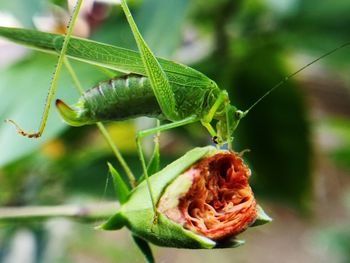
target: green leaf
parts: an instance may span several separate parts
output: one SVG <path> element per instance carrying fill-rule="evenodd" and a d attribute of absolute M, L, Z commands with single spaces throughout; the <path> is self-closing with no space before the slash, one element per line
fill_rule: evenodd
<path fill-rule="evenodd" d="M 116 230 L 120 229 L 125 226 L 127 222 L 123 214 L 119 212 L 118 212 L 116 214 L 111 217 L 104 223 L 96 227 L 97 229 L 110 230 Z"/>
<path fill-rule="evenodd" d="M 133 73 L 146 76 L 146 71 L 142 62 L 139 52 L 134 51 L 89 40 L 72 37 L 69 43 L 66 54 L 68 57 L 92 64 L 97 65 L 126 73 Z M 60 49 L 61 49 L 64 37 L 61 35 L 47 33 L 26 29 L 20 29 L 0 27 L 0 35 L 14 42 L 45 52 L 57 54 Z M 170 82 L 192 87 L 207 88 L 216 84 L 203 74 L 187 66 L 164 59 L 157 58 L 168 78 Z"/>
<path fill-rule="evenodd" d="M 269 223 L 272 221 L 272 218 L 266 214 L 262 207 L 259 205 L 257 205 L 257 217 L 255 221 L 250 227 L 259 226 L 264 224 Z"/>
<path fill-rule="evenodd" d="M 244 240 L 240 240 L 233 238 L 225 241 L 220 242 L 219 241 L 215 247 L 216 248 L 235 248 L 241 246 L 245 244 L 245 241 Z"/>
<path fill-rule="evenodd" d="M 134 241 L 144 256 L 146 261 L 149 263 L 154 263 L 155 261 L 155 260 L 152 253 L 149 243 L 142 239 L 134 235 L 132 235 Z"/>
<path fill-rule="evenodd" d="M 130 192 L 128 187 L 123 180 L 120 175 L 114 167 L 109 163 L 108 164 L 109 170 L 113 178 L 114 186 L 115 191 L 118 199 L 120 203 L 121 204 L 125 203 L 127 200 Z"/>

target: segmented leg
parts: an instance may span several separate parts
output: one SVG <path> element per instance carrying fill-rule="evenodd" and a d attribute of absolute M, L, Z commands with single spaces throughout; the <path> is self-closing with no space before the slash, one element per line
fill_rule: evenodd
<path fill-rule="evenodd" d="M 15 121 L 11 120 L 7 120 L 5 121 L 14 124 L 18 133 L 29 138 L 40 138 L 45 128 L 48 117 L 49 112 L 54 94 L 57 86 L 58 79 L 64 60 L 69 41 L 71 37 L 75 23 L 77 19 L 81 5 L 83 0 L 78 0 L 75 6 L 70 22 L 69 22 L 66 34 L 59 56 L 55 71 L 52 78 L 51 84 L 45 105 L 44 110 L 38 131 L 31 133 L 24 131 Z"/>
<path fill-rule="evenodd" d="M 211 122 L 215 114 L 219 108 L 223 103 L 229 102 L 228 97 L 228 95 L 226 91 L 223 91 L 218 97 L 213 105 L 210 109 L 208 113 L 201 119 L 201 123 L 208 131 L 212 137 L 213 142 L 217 144 L 219 144 L 222 142 L 218 141 L 218 139 L 217 134 L 214 128 L 212 127 Z"/>
<path fill-rule="evenodd" d="M 164 115 L 168 119 L 174 119 L 177 117 L 175 96 L 174 95 L 166 75 L 162 68 L 145 41 L 139 31 L 133 18 L 127 5 L 126 0 L 121 0 L 120 2 L 137 44 L 146 72 L 151 84 L 154 93 L 158 103 Z"/>

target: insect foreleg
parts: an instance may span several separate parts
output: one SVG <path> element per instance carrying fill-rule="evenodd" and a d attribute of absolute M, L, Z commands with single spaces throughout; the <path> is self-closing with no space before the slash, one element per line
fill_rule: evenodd
<path fill-rule="evenodd" d="M 228 95 L 226 91 L 222 91 L 218 97 L 213 105 L 208 112 L 202 119 L 201 121 L 205 123 L 210 123 L 212 120 L 215 114 L 219 108 L 224 102 L 226 99 L 228 102 Z"/>
<path fill-rule="evenodd" d="M 61 70 L 68 44 L 72 34 L 74 26 L 78 16 L 82 2 L 84 0 L 78 0 L 75 7 L 73 12 L 72 17 L 68 25 L 67 31 L 62 46 L 59 56 L 55 71 L 52 78 L 51 84 L 48 95 L 46 101 L 40 125 L 38 131 L 33 133 L 29 133 L 20 128 L 13 120 L 6 120 L 6 121 L 14 124 L 16 128 L 18 133 L 29 138 L 40 138 L 45 128 L 48 117 L 49 111 L 51 104 L 57 85 L 59 75 Z"/>
<path fill-rule="evenodd" d="M 207 130 L 212 137 L 214 142 L 217 144 L 218 144 L 217 137 L 217 133 L 213 127 L 212 127 L 211 123 L 207 122 L 201 121 L 201 123 Z M 217 139 L 214 139 L 215 138 Z"/>
<path fill-rule="evenodd" d="M 143 173 L 145 175 L 145 179 L 148 187 L 151 199 L 154 212 L 154 224 L 157 220 L 157 214 L 156 201 L 153 192 L 152 187 L 150 183 L 146 164 L 142 149 L 141 140 L 145 136 L 161 132 L 167 130 L 186 125 L 195 122 L 197 122 L 199 118 L 196 116 L 192 116 L 179 121 L 170 123 L 153 128 L 139 131 L 136 135 L 136 140 L 137 148 L 140 160 L 142 165 Z"/>
<path fill-rule="evenodd" d="M 229 101 L 227 92 L 226 91 L 222 91 L 206 115 L 203 116 L 201 120 L 201 124 L 206 128 L 212 137 L 213 141 L 215 144 L 219 144 L 221 143 L 218 139 L 217 133 L 213 127 L 212 128 L 211 121 L 213 120 L 214 116 L 215 115 L 219 108 L 225 101 Z"/>

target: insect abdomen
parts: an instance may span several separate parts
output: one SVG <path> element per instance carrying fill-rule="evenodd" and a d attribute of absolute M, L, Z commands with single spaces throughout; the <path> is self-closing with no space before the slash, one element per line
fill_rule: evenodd
<path fill-rule="evenodd" d="M 120 120 L 142 116 L 157 117 L 161 112 L 149 82 L 148 78 L 138 75 L 133 74 L 117 78 L 104 82 L 99 83 L 97 86 L 85 92 L 81 99 L 83 102 L 85 110 L 85 114 L 91 119 L 97 121 L 101 121 Z"/>
<path fill-rule="evenodd" d="M 59 111 L 64 120 L 70 125 L 77 126 L 99 122 L 110 121 L 115 121 L 144 116 L 160 118 L 161 116 L 161 111 L 155 97 L 148 78 L 139 75 L 132 74 L 117 78 L 116 78 L 100 83 L 96 86 L 86 91 L 81 97 L 77 103 L 70 108 L 61 101 L 59 99 L 56 103 Z"/>

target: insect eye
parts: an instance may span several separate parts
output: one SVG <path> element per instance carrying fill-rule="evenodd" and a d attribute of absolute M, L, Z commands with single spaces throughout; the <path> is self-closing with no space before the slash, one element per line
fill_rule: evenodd
<path fill-rule="evenodd" d="M 235 117 L 238 119 L 241 119 L 242 118 L 244 114 L 241 110 L 237 110 L 235 113 Z"/>

